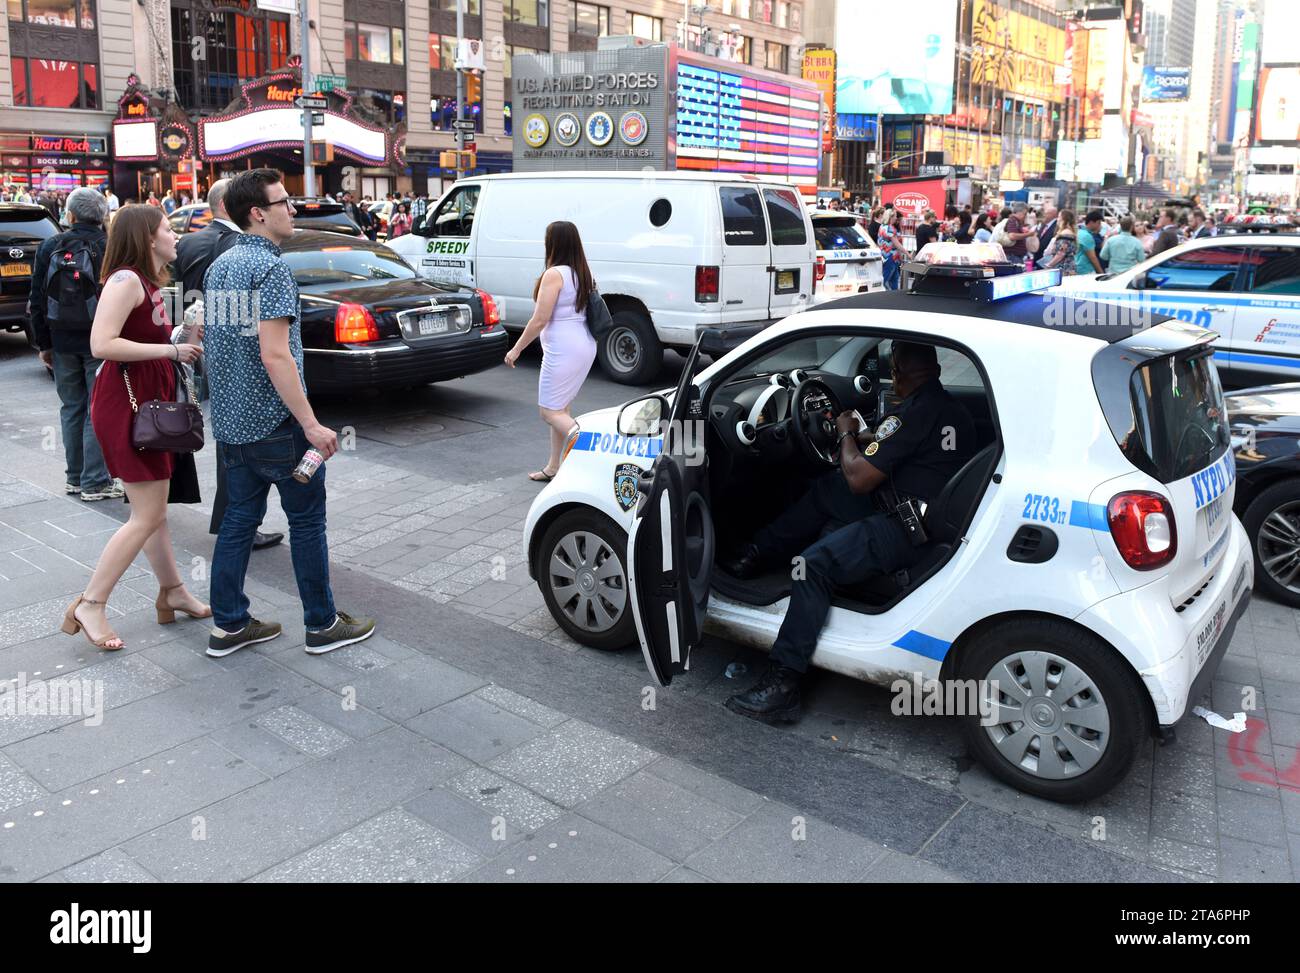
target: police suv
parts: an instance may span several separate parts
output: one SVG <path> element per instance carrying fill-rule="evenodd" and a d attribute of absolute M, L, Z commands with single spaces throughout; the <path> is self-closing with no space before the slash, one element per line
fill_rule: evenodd
<path fill-rule="evenodd" d="M 1300 236 L 1290 222 L 1256 219 L 1238 224 L 1224 223 L 1218 236 L 1189 241 L 1153 257 L 1122 273 L 1066 277 L 1058 290 L 1079 298 L 1159 313 L 1219 333 L 1214 359 L 1227 384 L 1234 386 L 1294 381 L 1300 378 Z"/>
<path fill-rule="evenodd" d="M 1057 270 L 1005 276 L 1006 267 L 974 264 L 951 268 L 911 265 L 912 291 L 857 295 L 794 315 L 698 372 L 699 348 L 692 350 L 677 388 L 581 416 L 558 474 L 533 503 L 524 526 L 528 563 L 553 617 L 580 644 L 611 650 L 639 642 L 649 673 L 662 686 L 684 671 L 706 628 L 737 641 L 770 649 L 789 603 L 790 568 L 742 582 L 725 574 L 716 559 L 798 498 L 812 479 L 838 467 L 834 416 L 848 408 L 886 429 L 895 407 L 888 358 L 895 340 L 936 346 L 945 387 L 970 413 L 978 436 L 973 455 L 924 512 L 925 548 L 913 568 L 838 589 L 812 661 L 816 666 L 880 685 L 916 677 L 973 679 L 986 688 L 988 717 L 962 716 L 972 753 L 999 778 L 1030 793 L 1061 801 L 1083 800 L 1107 791 L 1125 775 L 1142 740 L 1152 733 L 1167 737 L 1208 686 L 1252 593 L 1251 548 L 1232 510 L 1235 471 L 1223 396 L 1212 360 L 1214 331 L 1161 316 L 1139 329 L 1088 322 L 1095 305 L 1041 292 L 1061 279 Z"/>

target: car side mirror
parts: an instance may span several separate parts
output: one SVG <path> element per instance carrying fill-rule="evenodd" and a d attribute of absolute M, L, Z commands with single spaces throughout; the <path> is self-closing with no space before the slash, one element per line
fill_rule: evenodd
<path fill-rule="evenodd" d="M 616 424 L 618 433 L 623 436 L 653 436 L 658 435 L 669 414 L 669 406 L 666 399 L 659 395 L 652 395 L 631 401 L 621 409 Z"/>

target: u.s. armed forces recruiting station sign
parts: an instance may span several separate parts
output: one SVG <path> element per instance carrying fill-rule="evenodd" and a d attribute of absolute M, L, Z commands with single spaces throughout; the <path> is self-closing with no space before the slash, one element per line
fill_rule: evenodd
<path fill-rule="evenodd" d="M 514 170 L 524 172 L 575 169 L 602 171 L 669 168 L 667 154 L 669 65 L 667 44 L 599 51 L 515 56 L 513 61 L 512 94 Z"/>

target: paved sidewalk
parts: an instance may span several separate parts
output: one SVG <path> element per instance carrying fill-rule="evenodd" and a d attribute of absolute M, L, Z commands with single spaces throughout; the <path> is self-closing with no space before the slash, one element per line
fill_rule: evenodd
<path fill-rule="evenodd" d="M 1251 733 L 1234 737 L 1190 720 L 1172 748 L 1148 747 L 1128 782 L 1091 807 L 1056 806 L 1005 788 L 971 763 L 950 720 L 892 718 L 887 692 L 838 677 L 821 675 L 809 691 L 807 718 L 792 731 L 736 719 L 718 704 L 739 685 L 723 674 L 729 662 L 759 667 L 761 654 L 711 638 L 692 659 L 692 672 L 648 705 L 639 652 L 600 653 L 577 647 L 556 629 L 524 567 L 518 529 L 536 487 L 520 477 L 512 445 L 532 436 L 506 425 L 438 442 L 438 463 L 418 444 L 375 440 L 330 462 L 330 532 L 339 606 L 382 619 L 376 638 L 325 657 L 307 657 L 288 552 L 284 547 L 254 554 L 248 587 L 257 614 L 285 622 L 283 638 L 217 662 L 203 656 L 205 623 L 155 624 L 151 576 L 135 567 L 112 600 L 114 623 L 129 645 L 112 654 L 56 632 L 62 612 L 125 511 L 119 503 L 86 504 L 61 496 L 61 456 L 45 435 L 53 392 L 26 380 L 0 383 L 9 407 L 0 431 L 0 681 L 84 680 L 101 687 L 107 714 L 97 727 L 74 716 L 0 716 L 0 877 L 5 879 L 638 880 L 1296 880 L 1300 851 L 1300 634 L 1296 613 L 1260 600 L 1242 623 L 1214 689 L 1221 713 L 1240 708 L 1242 685 L 1258 690 Z M 207 510 L 172 508 L 178 559 L 184 571 L 206 576 Z M 205 498 L 212 497 L 212 450 L 198 454 Z M 268 527 L 284 523 L 273 500 Z"/>

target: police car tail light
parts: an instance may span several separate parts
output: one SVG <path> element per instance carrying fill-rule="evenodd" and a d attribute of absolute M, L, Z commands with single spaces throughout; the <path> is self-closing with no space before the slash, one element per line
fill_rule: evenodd
<path fill-rule="evenodd" d="M 1136 491 L 1116 495 L 1108 504 L 1108 519 L 1112 535 L 1122 557 L 1129 566 L 1138 570 L 1150 570 L 1172 562 L 1177 550 L 1177 538 L 1174 514 L 1167 498 L 1155 493 Z"/>
<path fill-rule="evenodd" d="M 500 315 L 499 308 L 493 297 L 484 290 L 478 289 L 476 292 L 480 299 L 484 313 L 484 326 L 490 328 L 500 322 Z"/>
<path fill-rule="evenodd" d="M 716 303 L 719 299 L 720 270 L 719 266 L 697 266 L 695 270 L 695 299 L 697 303 Z"/>
<path fill-rule="evenodd" d="M 343 302 L 337 309 L 335 323 L 335 338 L 338 343 L 364 343 L 379 339 L 378 328 L 369 310 L 361 305 Z"/>
<path fill-rule="evenodd" d="M 815 281 L 822 281 L 826 275 L 826 261 L 824 256 L 818 255 L 815 261 Z"/>

